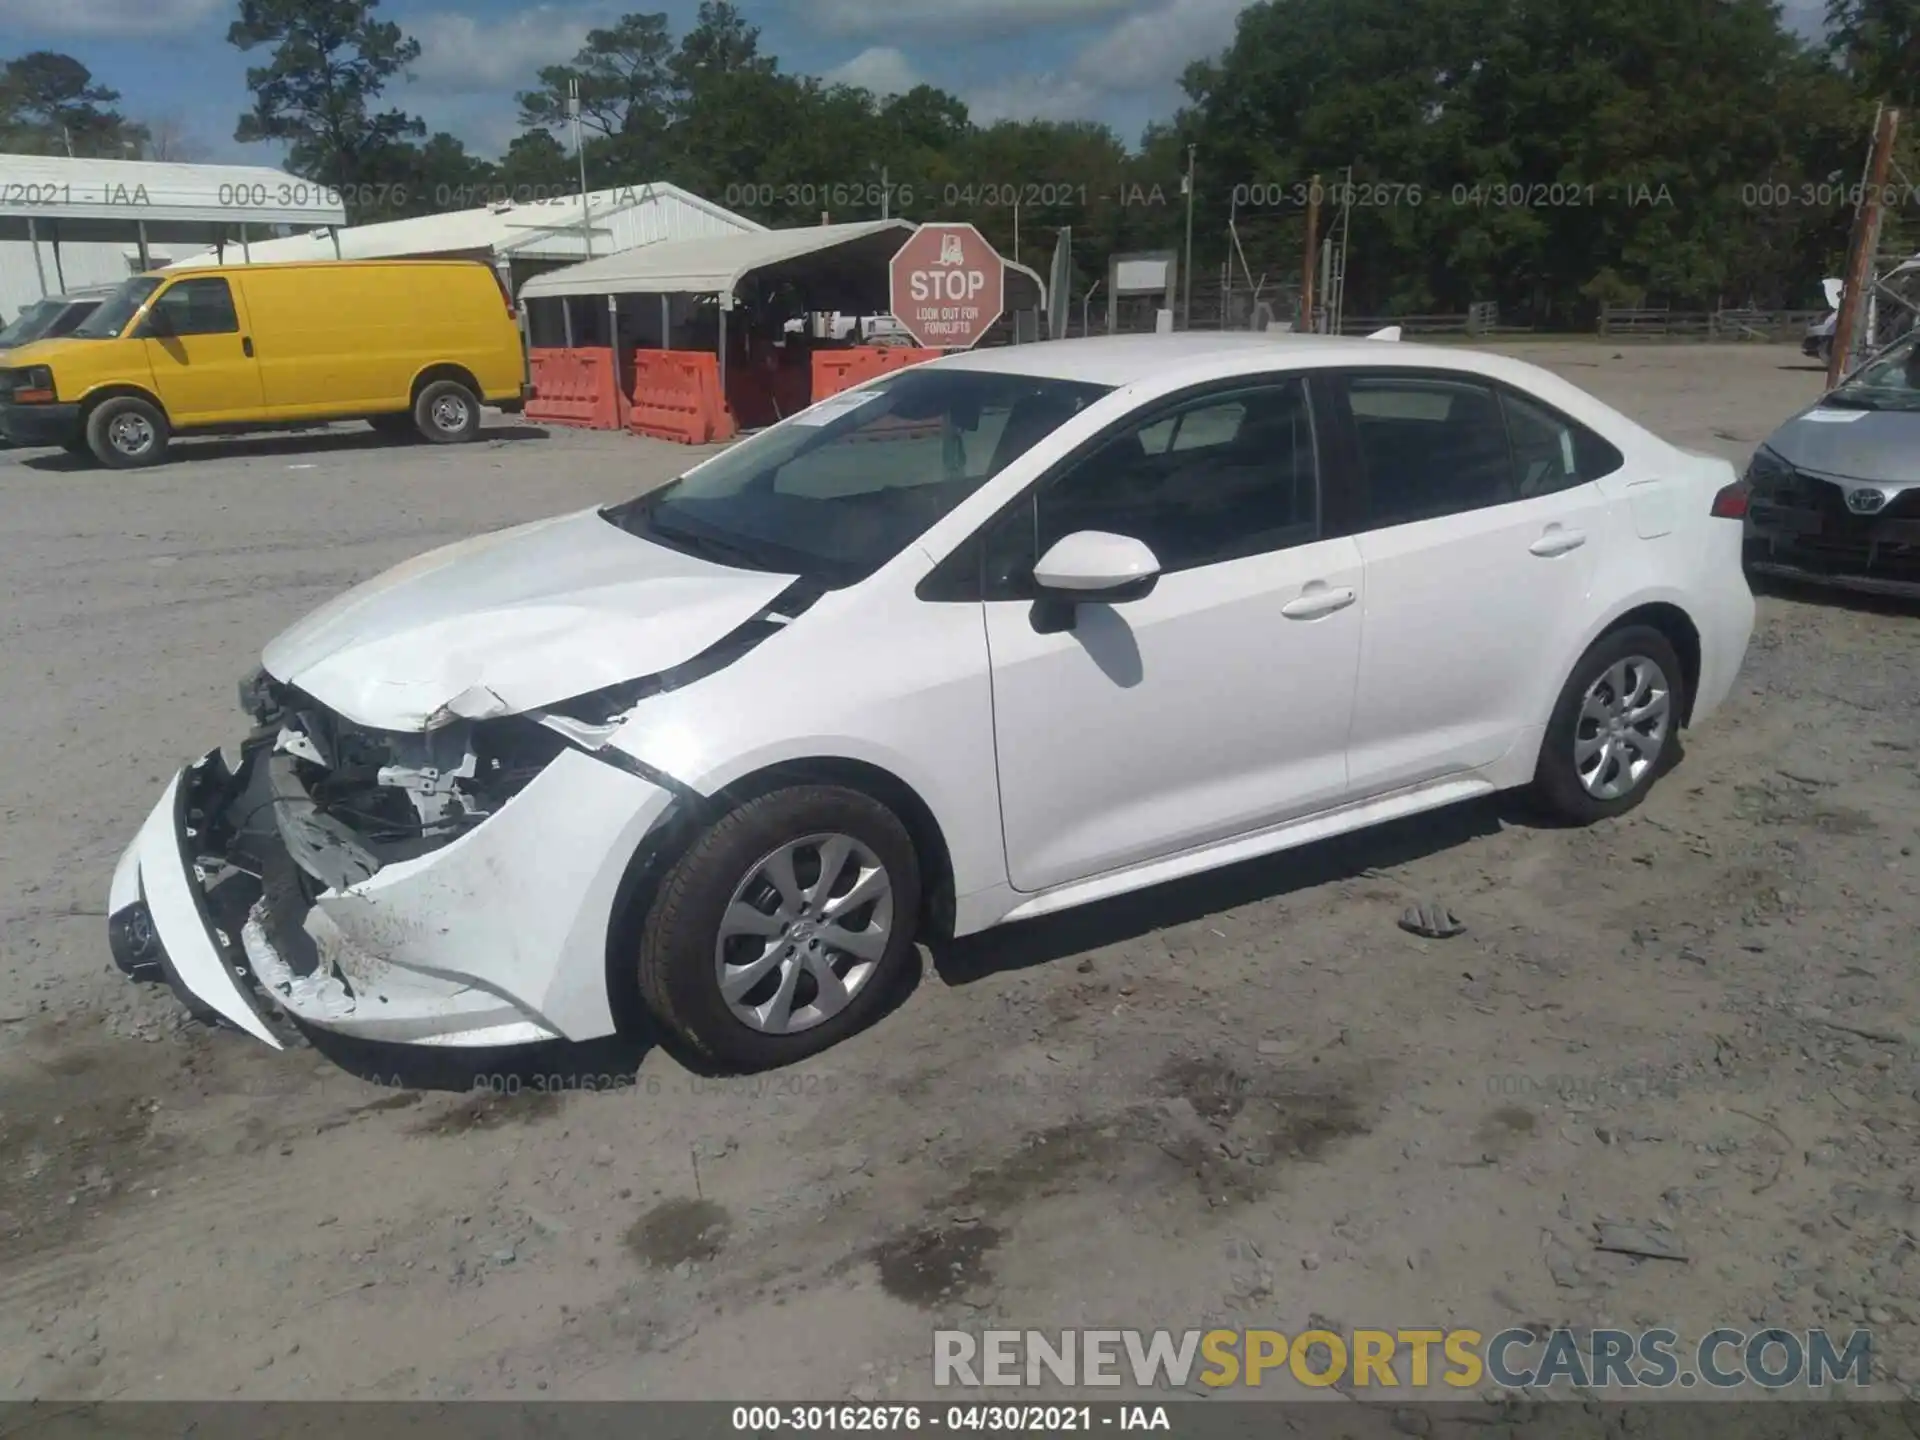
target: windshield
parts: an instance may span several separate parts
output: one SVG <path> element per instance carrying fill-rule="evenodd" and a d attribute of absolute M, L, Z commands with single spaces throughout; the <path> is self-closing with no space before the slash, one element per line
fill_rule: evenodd
<path fill-rule="evenodd" d="M 140 276 L 125 281 L 108 296 L 91 315 L 71 332 L 72 338 L 117 338 L 145 302 L 163 282 L 160 277 Z"/>
<path fill-rule="evenodd" d="M 937 368 L 904 370 L 869 388 L 844 392 L 724 453 L 661 489 L 604 512 L 608 519 L 637 536 L 729 565 L 807 576 L 828 585 L 852 584 L 880 567 L 1016 458 L 1108 392 L 1107 386 L 992 372 Z"/>
<path fill-rule="evenodd" d="M 1831 406 L 1878 410 L 1920 411 L 1920 349 L 1916 345 L 1920 330 L 1916 330 L 1877 355 L 1844 381 L 1822 403 Z"/>
<path fill-rule="evenodd" d="M 0 348 L 13 348 L 22 346 L 40 337 L 49 327 L 62 310 L 62 302 L 47 299 L 35 302 L 22 310 L 18 316 L 0 332 Z"/>

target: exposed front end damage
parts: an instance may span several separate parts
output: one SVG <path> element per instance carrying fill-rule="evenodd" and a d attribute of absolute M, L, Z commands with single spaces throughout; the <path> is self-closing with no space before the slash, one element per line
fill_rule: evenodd
<path fill-rule="evenodd" d="M 163 979 L 204 1019 L 216 1015 L 274 1045 L 280 1043 L 267 1017 L 273 1007 L 308 1024 L 367 1039 L 442 1045 L 491 1046 L 601 1036 L 614 1030 L 605 977 L 606 927 L 627 862 L 674 802 L 670 791 L 595 755 L 530 715 L 452 721 L 420 733 L 383 732 L 352 724 L 309 697 L 261 676 L 241 688 L 256 723 L 234 764 L 215 751 L 180 773 L 118 866 L 109 905 L 109 936 L 116 962 L 133 977 Z"/>
<path fill-rule="evenodd" d="M 630 868 L 647 863 L 651 841 L 700 798 L 615 744 L 631 714 L 653 696 L 695 684 L 780 633 L 819 598 L 819 588 L 796 582 L 741 616 L 708 645 L 663 670 L 516 713 L 481 683 L 438 703 L 418 729 L 384 729 L 354 720 L 302 689 L 260 671 L 240 685 L 240 703 L 254 723 L 234 762 L 216 750 L 177 775 L 116 868 L 109 900 L 109 937 L 116 962 L 133 978 L 164 979 L 197 1015 L 222 1019 L 278 1046 L 271 1013 L 363 1039 L 446 1046 L 499 1046 L 610 1035 L 616 1029 L 608 980 L 608 938 Z M 363 672 L 352 693 L 363 699 L 379 682 Z"/>

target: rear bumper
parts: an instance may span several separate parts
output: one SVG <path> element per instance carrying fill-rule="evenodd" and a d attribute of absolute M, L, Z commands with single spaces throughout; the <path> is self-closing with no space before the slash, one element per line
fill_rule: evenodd
<path fill-rule="evenodd" d="M 673 801 L 669 793 L 577 751 L 563 753 L 498 813 L 441 849 L 384 867 L 356 883 L 324 888 L 300 870 L 278 829 L 232 843 L 223 817 L 259 810 L 269 750 L 255 745 L 234 773 L 217 750 L 176 775 L 117 867 L 109 895 L 108 938 L 119 967 L 136 978 L 163 977 L 187 1002 L 280 1049 L 270 1016 L 275 1008 L 302 1023 L 366 1040 L 441 1046 L 510 1046 L 560 1038 L 586 1040 L 614 1032 L 607 977 L 607 930 L 629 862 Z M 249 873 L 215 876 L 227 860 Z"/>
<path fill-rule="evenodd" d="M 28 447 L 64 445 L 75 441 L 81 436 L 80 405 L 59 403 L 22 405 L 6 403 L 0 405 L 0 431 L 13 446 Z"/>

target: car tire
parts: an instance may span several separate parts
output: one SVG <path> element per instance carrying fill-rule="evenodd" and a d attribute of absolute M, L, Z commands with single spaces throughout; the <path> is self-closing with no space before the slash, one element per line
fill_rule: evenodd
<path fill-rule="evenodd" d="M 466 385 L 450 380 L 429 382 L 420 392 L 413 409 L 413 421 L 417 432 L 430 442 L 441 444 L 460 443 L 473 439 L 480 427 L 481 401 Z"/>
<path fill-rule="evenodd" d="M 864 793 L 836 786 L 804 785 L 771 791 L 741 804 L 710 826 L 665 875 L 646 918 L 638 958 L 639 990 L 653 1016 L 700 1055 L 732 1071 L 753 1072 L 786 1066 L 826 1049 L 871 1023 L 911 961 L 920 906 L 919 860 L 907 828 L 889 808 Z M 858 951 L 836 947 L 834 940 L 867 936 Z M 821 894 L 820 875 L 836 858 L 839 862 Z M 843 903 L 861 890 L 851 910 Z"/>
<path fill-rule="evenodd" d="M 170 438 L 170 429 L 163 413 L 151 403 L 138 397 L 121 395 L 105 399 L 89 415 L 85 425 L 86 448 L 104 465 L 118 469 L 140 468 L 158 463 L 165 456 Z"/>
<path fill-rule="evenodd" d="M 1638 806 L 1653 784 L 1679 757 L 1679 727 L 1686 708 L 1685 674 L 1673 646 L 1659 630 L 1634 624 L 1604 634 L 1584 654 L 1565 684 L 1546 729 L 1532 789 L 1535 800 L 1555 818 L 1582 826 L 1623 814 Z"/>

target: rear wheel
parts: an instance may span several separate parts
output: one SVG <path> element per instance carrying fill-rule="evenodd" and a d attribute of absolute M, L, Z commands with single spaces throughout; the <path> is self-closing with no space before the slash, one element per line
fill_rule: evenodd
<path fill-rule="evenodd" d="M 455 443 L 471 440 L 479 429 L 481 414 L 480 400 L 465 386 L 454 380 L 433 381 L 423 388 L 416 400 L 413 412 L 414 424 L 420 434 L 433 443 Z"/>
<path fill-rule="evenodd" d="M 1533 788 L 1537 799 L 1557 817 L 1581 825 L 1618 815 L 1635 808 L 1677 756 L 1679 724 L 1685 707 L 1684 671 L 1666 636 L 1649 626 L 1628 626 L 1601 637 L 1583 656 L 1566 683 L 1546 731 Z"/>
<path fill-rule="evenodd" d="M 698 1051 L 732 1069 L 754 1071 L 790 1064 L 827 1048 L 871 1022 L 911 958 L 920 899 L 918 859 L 905 825 L 886 806 L 858 791 L 832 786 L 799 786 L 771 792 L 735 808 L 697 840 L 664 879 L 644 927 L 639 964 L 640 989 L 654 1015 Z"/>
<path fill-rule="evenodd" d="M 165 417 L 157 407 L 136 396 L 114 396 L 100 403 L 89 416 L 85 429 L 86 446 L 103 464 L 115 468 L 137 468 L 158 463 L 165 455 L 171 433 Z"/>

